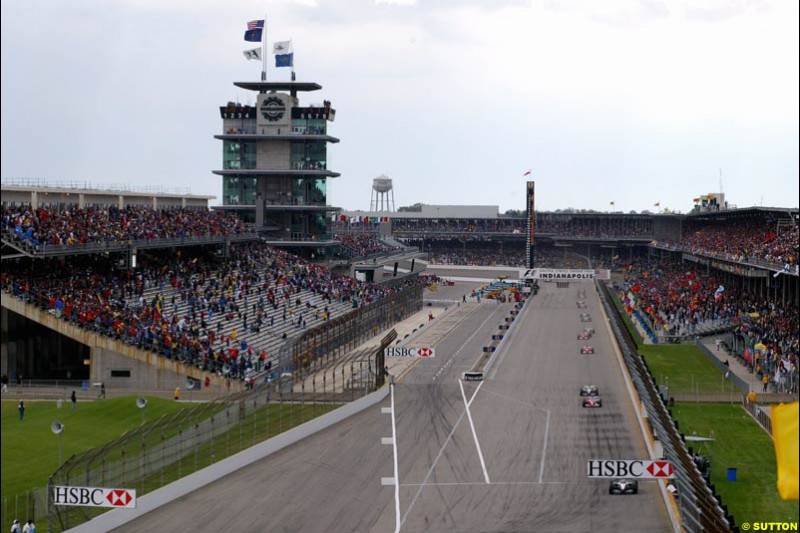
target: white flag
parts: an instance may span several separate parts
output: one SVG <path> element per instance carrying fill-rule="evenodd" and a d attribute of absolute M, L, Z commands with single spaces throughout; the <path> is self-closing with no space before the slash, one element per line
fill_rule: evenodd
<path fill-rule="evenodd" d="M 274 42 L 273 47 L 273 54 L 278 55 L 292 54 L 292 44 L 291 40 L 289 41 L 282 41 Z"/>
<path fill-rule="evenodd" d="M 261 49 L 259 48 L 254 48 L 256 49 L 247 50 L 243 51 L 243 54 L 247 60 L 261 60 Z"/>

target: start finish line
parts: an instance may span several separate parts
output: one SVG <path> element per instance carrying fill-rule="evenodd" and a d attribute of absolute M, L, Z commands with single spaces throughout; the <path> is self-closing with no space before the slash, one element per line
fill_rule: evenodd
<path fill-rule="evenodd" d="M 557 281 L 577 281 L 610 280 L 610 270 L 604 269 L 593 270 L 591 269 L 549 269 L 537 268 L 535 269 L 527 269 L 520 275 L 521 279 L 530 280 Z"/>

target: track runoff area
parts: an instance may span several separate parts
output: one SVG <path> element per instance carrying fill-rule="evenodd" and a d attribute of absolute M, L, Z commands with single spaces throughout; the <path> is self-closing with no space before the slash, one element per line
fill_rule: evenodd
<path fill-rule="evenodd" d="M 647 459 L 646 447 L 594 288 L 590 283 L 540 283 L 537 295 L 527 303 L 482 381 L 462 381 L 463 372 L 471 368 L 512 305 L 468 304 L 459 310 L 465 315 L 435 346 L 435 357 L 420 359 L 404 376 L 396 376 L 390 395 L 381 403 L 123 526 L 115 531 L 209 531 L 235 529 L 242 531 L 515 531 L 564 532 L 673 531 L 658 483 L 640 480 L 637 495 L 610 495 L 608 479 L 589 478 L 588 461 L 600 459 Z M 581 388 L 594 384 L 602 401 L 602 408 L 583 407 Z M 577 335 L 589 326 L 596 330 L 589 340 L 580 340 Z M 587 343 L 595 350 L 593 354 L 580 353 Z M 582 321 L 581 314 L 588 315 L 592 321 Z"/>

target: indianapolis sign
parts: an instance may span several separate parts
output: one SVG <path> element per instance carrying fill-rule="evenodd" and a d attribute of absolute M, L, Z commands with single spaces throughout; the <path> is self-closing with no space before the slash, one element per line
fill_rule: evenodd
<path fill-rule="evenodd" d="M 538 268 L 534 269 L 527 269 L 521 276 L 522 279 L 531 280 L 582 281 L 598 279 L 601 280 L 606 280 L 610 279 L 610 270 L 576 269 L 549 269 Z"/>
<path fill-rule="evenodd" d="M 431 347 L 405 348 L 390 347 L 386 349 L 386 357 L 401 357 L 424 358 L 431 358 L 435 357 L 435 349 Z"/>

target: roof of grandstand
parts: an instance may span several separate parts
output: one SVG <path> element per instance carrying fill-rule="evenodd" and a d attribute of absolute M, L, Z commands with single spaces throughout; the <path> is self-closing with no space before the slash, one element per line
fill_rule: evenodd
<path fill-rule="evenodd" d="M 685 216 L 695 218 L 716 217 L 723 218 L 730 215 L 737 216 L 746 216 L 761 213 L 786 213 L 797 216 L 800 212 L 797 207 L 792 208 L 784 207 L 772 207 L 753 206 L 749 207 L 725 209 L 716 211 L 706 211 L 690 212 Z"/>
<path fill-rule="evenodd" d="M 49 180 L 38 178 L 1 178 L 0 187 L 3 191 L 41 192 L 49 193 L 100 194 L 135 196 L 158 197 L 180 197 L 211 200 L 217 197 L 213 195 L 200 195 L 192 194 L 189 188 L 170 188 L 159 185 L 145 186 L 134 186 L 129 184 L 111 183 L 95 183 L 91 181 L 71 180 Z"/>
<path fill-rule="evenodd" d="M 499 206 L 495 205 L 437 205 L 421 204 L 419 211 L 370 211 L 354 210 L 350 211 L 346 210 L 341 212 L 346 216 L 387 216 L 395 218 L 500 218 L 499 210 Z"/>

